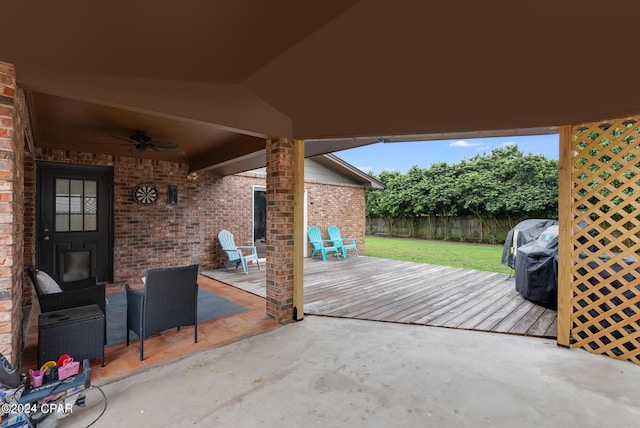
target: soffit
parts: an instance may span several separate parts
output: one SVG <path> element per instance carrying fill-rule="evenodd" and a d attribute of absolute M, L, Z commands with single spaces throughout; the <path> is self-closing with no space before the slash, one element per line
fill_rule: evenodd
<path fill-rule="evenodd" d="M 23 0 L 2 4 L 3 20 L 1 32 L 4 42 L 0 51 L 3 61 L 12 63 L 21 71 L 34 70 L 186 81 L 193 81 L 237 84 L 302 40 L 352 5 L 356 0 L 279 0 L 275 2 L 256 0 L 197 0 L 182 2 L 171 0 L 138 1 L 120 0 L 88 3 L 82 0 L 68 0 L 61 2 Z"/>
<path fill-rule="evenodd" d="M 599 118 L 617 117 L 640 111 L 640 86 L 629 83 L 635 81 L 640 59 L 632 53 L 640 7 L 638 2 L 614 1 L 605 8 L 597 1 L 482 2 L 472 1 L 406 1 L 366 0 L 360 2 L 270 63 L 243 83 L 246 87 L 291 117 L 295 135 L 300 138 L 325 138 L 502 130 L 559 126 Z"/>
<path fill-rule="evenodd" d="M 640 2 L 611 1 L 605 8 L 597 1 L 543 1 L 527 4 L 500 1 L 489 4 L 470 0 L 447 2 L 364 0 L 304 1 L 218 0 L 181 3 L 163 0 L 152 3 L 121 1 L 94 4 L 73 0 L 61 3 L 27 0 L 2 5 L 3 16 L 10 16 L 0 28 L 0 60 L 15 64 L 19 84 L 29 94 L 38 143 L 97 150 L 87 143 L 88 131 L 74 132 L 68 130 L 105 128 L 106 136 L 142 128 L 159 131 L 155 137 L 183 143 L 191 169 L 213 169 L 222 175 L 264 166 L 264 138 L 284 136 L 315 140 L 305 145 L 309 156 L 383 140 L 422 139 L 440 135 L 518 135 L 522 129 L 552 130 L 557 126 L 639 112 L 640 87 L 633 84 L 640 60 L 632 51 Z M 73 115 L 69 104 L 83 102 L 86 111 Z"/>

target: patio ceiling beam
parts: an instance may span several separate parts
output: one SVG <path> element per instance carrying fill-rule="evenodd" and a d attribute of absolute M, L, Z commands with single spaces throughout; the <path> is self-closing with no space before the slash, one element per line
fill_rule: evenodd
<path fill-rule="evenodd" d="M 233 163 L 241 163 L 250 159 L 260 156 L 264 159 L 264 152 L 266 141 L 265 139 L 248 136 L 243 136 L 231 143 L 221 146 L 202 154 L 193 157 L 189 159 L 189 166 L 190 172 L 194 172 L 220 168 L 231 165 Z M 264 166 L 262 161 L 257 161 L 256 164 L 260 164 L 254 168 Z M 247 169 L 253 169 L 248 166 Z"/>
<path fill-rule="evenodd" d="M 137 78 L 119 76 L 91 75 L 72 73 L 48 72 L 21 73 L 19 85 L 27 90 L 151 114 L 172 119 L 177 119 L 198 124 L 211 124 L 222 130 L 264 138 L 270 135 L 291 135 L 292 128 L 290 119 L 239 85 Z"/>
<path fill-rule="evenodd" d="M 315 139 L 310 139 L 306 140 L 307 155 L 314 154 L 322 154 L 361 146 L 374 143 L 391 143 L 418 142 L 442 140 L 474 138 L 485 138 L 534 135 L 557 134 L 560 128 L 553 126 L 549 127 L 522 128 L 510 129 L 480 130 L 449 132 L 444 132 L 413 134 L 404 135 L 400 134 L 392 135 L 381 135 L 365 137 L 341 138 Z"/>

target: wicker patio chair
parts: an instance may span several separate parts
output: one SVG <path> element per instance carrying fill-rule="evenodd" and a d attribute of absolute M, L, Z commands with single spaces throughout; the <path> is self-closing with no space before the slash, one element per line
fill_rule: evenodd
<path fill-rule="evenodd" d="M 41 313 L 66 309 L 95 304 L 106 314 L 105 285 L 97 283 L 96 277 L 92 277 L 72 282 L 62 282 L 58 284 L 62 291 L 57 293 L 51 293 L 47 294 L 43 292 L 43 288 L 38 279 L 37 270 L 33 266 L 28 269 L 28 273 L 34 286 L 38 299 L 40 305 Z"/>
<path fill-rule="evenodd" d="M 126 344 L 130 345 L 130 331 L 134 332 L 140 339 L 140 361 L 144 358 L 143 340 L 150 336 L 172 328 L 180 329 L 181 326 L 194 326 L 194 343 L 197 343 L 197 303 L 198 287 L 197 282 L 198 264 L 187 266 L 147 270 L 144 289 L 132 289 L 129 284 L 126 285 L 127 307 L 127 321 Z"/>

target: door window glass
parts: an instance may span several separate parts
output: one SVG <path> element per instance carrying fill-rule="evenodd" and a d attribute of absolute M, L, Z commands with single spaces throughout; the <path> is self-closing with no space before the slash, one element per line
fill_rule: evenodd
<path fill-rule="evenodd" d="M 81 231 L 97 231 L 97 182 L 93 180 L 63 179 L 56 179 L 56 206 L 55 216 L 56 232 Z"/>

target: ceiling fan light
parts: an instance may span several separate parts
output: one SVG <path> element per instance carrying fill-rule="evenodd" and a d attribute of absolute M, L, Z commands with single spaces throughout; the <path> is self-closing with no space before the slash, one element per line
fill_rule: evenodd
<path fill-rule="evenodd" d="M 151 137 L 148 136 L 145 131 L 138 130 L 137 129 L 133 135 L 131 135 L 130 139 L 144 146 L 145 145 L 152 141 Z"/>

